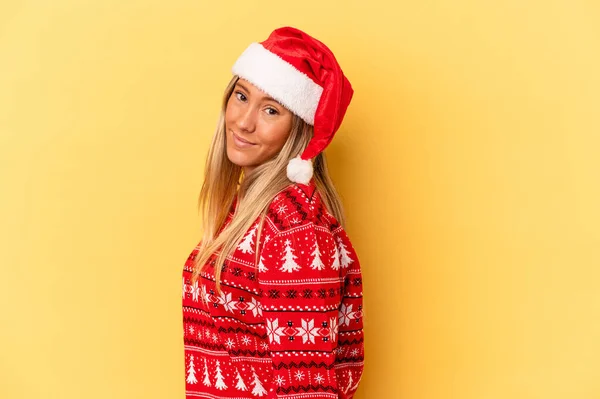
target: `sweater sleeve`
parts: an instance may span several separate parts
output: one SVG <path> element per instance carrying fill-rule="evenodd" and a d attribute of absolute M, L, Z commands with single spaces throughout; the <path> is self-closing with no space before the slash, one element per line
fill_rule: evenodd
<path fill-rule="evenodd" d="M 362 321 L 356 318 L 362 307 L 362 295 L 353 298 L 359 311 L 349 315 L 344 309 L 351 309 L 352 305 L 344 304 L 344 294 L 360 270 L 356 256 L 343 230 L 336 233 L 312 223 L 308 223 L 279 232 L 267 242 L 261 252 L 258 277 L 261 294 L 261 306 L 264 314 L 273 370 L 273 398 L 316 399 L 352 399 L 362 373 Z M 340 323 L 353 323 L 347 342 L 355 344 L 354 360 L 344 363 L 344 358 L 350 351 L 343 353 L 338 343 L 340 339 Z"/>

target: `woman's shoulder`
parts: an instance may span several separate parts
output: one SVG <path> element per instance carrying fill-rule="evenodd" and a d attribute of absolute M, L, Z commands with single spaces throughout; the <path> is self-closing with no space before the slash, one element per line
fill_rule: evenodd
<path fill-rule="evenodd" d="M 357 257 L 349 237 L 343 227 L 329 211 L 321 199 L 321 195 L 315 185 L 309 183 L 308 185 L 300 184 L 291 184 L 275 196 L 269 206 L 266 220 L 265 245 L 264 261 L 270 262 L 270 258 L 282 259 L 282 254 L 286 257 L 309 259 L 314 259 L 315 251 L 324 256 L 328 259 L 329 271 L 343 269 L 353 262 Z"/>
<path fill-rule="evenodd" d="M 283 231 L 301 227 L 310 224 L 324 228 L 332 231 L 341 226 L 339 223 L 327 210 L 323 202 L 313 179 L 308 184 L 294 183 L 289 185 L 275 196 L 269 205 L 267 213 L 267 217 L 278 231 Z"/>

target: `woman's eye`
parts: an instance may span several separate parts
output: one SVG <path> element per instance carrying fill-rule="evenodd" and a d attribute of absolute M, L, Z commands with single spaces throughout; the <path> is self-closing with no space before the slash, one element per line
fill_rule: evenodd
<path fill-rule="evenodd" d="M 277 115 L 278 113 L 278 111 L 276 109 L 272 108 L 267 108 L 268 111 L 274 111 L 272 112 L 268 112 L 269 115 Z"/>
<path fill-rule="evenodd" d="M 237 98 L 241 101 L 245 101 L 246 99 L 246 98 L 243 93 L 239 92 L 237 92 L 235 93 Z M 241 96 L 242 98 L 239 97 Z"/>

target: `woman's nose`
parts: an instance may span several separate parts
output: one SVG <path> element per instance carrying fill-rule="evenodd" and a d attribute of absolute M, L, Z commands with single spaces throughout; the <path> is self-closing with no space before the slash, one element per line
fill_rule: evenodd
<path fill-rule="evenodd" d="M 241 111 L 237 120 L 237 124 L 239 129 L 244 130 L 250 132 L 254 131 L 256 120 L 255 122 L 256 113 L 253 107 L 247 106 Z"/>

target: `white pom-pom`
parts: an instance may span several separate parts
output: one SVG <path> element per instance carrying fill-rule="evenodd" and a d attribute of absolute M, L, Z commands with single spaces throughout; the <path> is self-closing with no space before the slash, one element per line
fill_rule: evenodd
<path fill-rule="evenodd" d="M 313 173 L 313 166 L 311 160 L 303 160 L 298 154 L 298 156 L 290 160 L 287 166 L 287 175 L 288 179 L 295 183 L 308 184 L 312 177 Z"/>

